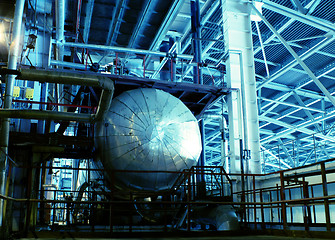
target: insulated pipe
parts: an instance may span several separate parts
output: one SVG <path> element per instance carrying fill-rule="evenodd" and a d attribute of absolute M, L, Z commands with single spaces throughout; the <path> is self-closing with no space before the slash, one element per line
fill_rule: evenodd
<path fill-rule="evenodd" d="M 57 0 L 55 1 L 56 13 L 56 39 L 61 42 L 64 42 L 65 39 L 64 34 L 65 14 L 65 0 Z M 63 93 L 64 87 L 63 85 L 58 85 L 58 84 L 55 86 L 57 90 L 56 92 L 57 96 L 57 102 L 59 101 L 64 104 L 68 102 L 65 101 L 67 93 L 62 98 L 61 94 Z M 56 48 L 56 59 L 60 61 L 63 61 L 64 55 L 64 46 L 62 45 L 57 45 Z M 64 107 L 59 106 L 58 105 L 57 110 L 63 111 Z"/>
<path fill-rule="evenodd" d="M 15 7 L 13 27 L 12 36 L 12 40 L 9 51 L 8 69 L 13 70 L 17 70 L 17 63 L 19 55 L 22 25 L 22 21 L 24 10 L 25 0 L 17 0 Z M 6 175 L 6 162 L 8 151 L 9 136 L 10 124 L 10 118 L 3 118 L 0 139 L 0 145 L 1 149 L 0 158 L 0 193 L 5 195 L 5 189 L 6 181 L 5 183 Z M 13 92 L 14 87 L 15 75 L 8 75 L 6 81 L 5 93 L 4 104 L 4 109 L 10 109 L 12 104 Z M 7 211 L 4 208 L 4 203 L 2 199 L 0 202 L 0 226 L 3 231 L 3 215 L 4 217 L 3 211 Z"/>
<path fill-rule="evenodd" d="M 17 0 L 16 2 L 14 19 L 12 37 L 12 41 L 10 47 L 8 65 L 8 69 L 13 70 L 17 70 L 17 63 L 19 55 L 20 42 L 21 38 L 22 20 L 23 16 L 25 0 Z M 12 104 L 13 92 L 14 87 L 15 75 L 7 75 L 5 91 L 4 105 L 4 109 L 10 109 Z M 8 147 L 9 131 L 10 119 L 3 119 L 3 122 L 1 132 L 1 147 Z"/>
<path fill-rule="evenodd" d="M 82 73 L 66 71 L 45 70 L 29 69 L 21 69 L 18 78 L 26 80 L 52 83 L 66 84 L 73 85 L 83 85 L 88 86 L 99 87 L 103 89 L 100 99 L 99 106 L 96 114 L 91 116 L 86 116 L 80 117 L 84 114 L 73 114 L 75 115 L 66 114 L 63 112 L 56 112 L 53 114 L 48 111 L 39 111 L 40 115 L 35 112 L 26 111 L 28 113 L 20 113 L 11 112 L 13 115 L 13 117 L 18 116 L 22 116 L 23 119 L 29 116 L 33 116 L 37 119 L 65 120 L 70 121 L 83 121 L 94 122 L 102 119 L 111 104 L 114 91 L 114 83 L 109 77 L 99 76 L 87 73 Z M 0 116 L 4 115 L 5 116 L 10 113 L 2 113 L 0 110 Z M 55 116 L 59 113 L 59 117 Z"/>
<path fill-rule="evenodd" d="M 104 88 L 102 89 L 113 91 L 114 89 L 114 83 L 110 78 L 102 76 L 98 76 L 94 74 L 90 74 L 87 72 L 84 73 L 78 72 L 51 70 L 24 69 L 20 69 L 20 74 L 17 78 L 27 80 L 34 81 L 38 81 L 42 83 L 48 82 L 49 83 L 54 83 L 74 85 L 81 85 L 97 87 Z"/>
<path fill-rule="evenodd" d="M 56 4 L 56 39 L 61 42 L 65 41 L 64 40 L 64 32 L 65 14 L 65 0 L 57 0 L 55 4 Z M 57 60 L 62 61 L 63 61 L 64 50 L 64 46 L 60 45 L 58 45 L 57 48 Z"/>
<path fill-rule="evenodd" d="M 70 121 L 89 122 L 93 122 L 95 118 L 95 114 L 82 114 L 66 112 L 59 112 L 47 110 L 32 110 L 12 109 L 1 109 L 0 112 L 0 117 L 3 118 L 13 118 L 28 119 L 49 120 L 57 120 Z"/>
<path fill-rule="evenodd" d="M 99 103 L 97 111 L 92 121 L 94 122 L 97 121 L 102 120 L 107 112 L 111 104 L 114 91 L 115 90 L 108 90 L 104 89 L 102 92 Z"/>

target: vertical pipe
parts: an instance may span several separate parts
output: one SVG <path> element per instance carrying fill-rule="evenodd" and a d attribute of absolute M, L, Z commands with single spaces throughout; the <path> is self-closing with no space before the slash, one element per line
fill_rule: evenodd
<path fill-rule="evenodd" d="M 311 222 L 311 217 L 310 208 L 306 202 L 304 204 L 304 219 L 305 231 L 309 231 L 309 225 Z M 308 182 L 305 181 L 305 178 L 303 178 L 303 197 L 305 198 L 309 198 L 308 186 Z"/>
<path fill-rule="evenodd" d="M 173 54 L 172 54 L 170 62 L 170 71 L 171 77 L 170 81 L 175 82 L 176 82 L 176 59 Z M 169 49 L 170 49 L 169 51 L 175 47 L 174 53 L 179 53 L 177 49 L 177 44 L 175 43 L 175 39 L 174 37 L 170 37 L 169 40 Z M 171 52 L 173 53 L 173 51 Z"/>
<path fill-rule="evenodd" d="M 323 187 L 323 194 L 325 197 L 328 196 L 327 180 L 325 167 L 325 163 L 323 162 L 320 164 L 321 168 L 322 185 Z M 331 225 L 330 216 L 329 203 L 328 199 L 325 199 L 324 201 L 325 215 L 326 221 L 326 225 L 327 231 L 331 231 Z"/>
<path fill-rule="evenodd" d="M 55 4 L 56 10 L 56 40 L 62 43 L 65 42 L 64 34 L 65 14 L 65 0 L 56 0 Z M 58 44 L 56 50 L 56 60 L 61 61 L 63 61 L 64 51 L 64 45 L 62 44 Z M 61 95 L 63 92 L 63 85 L 55 84 L 57 92 L 56 93 L 56 98 L 57 98 L 59 102 L 61 99 Z M 59 108 L 62 112 L 64 107 L 57 107 L 57 109 Z M 64 103 L 65 102 L 60 102 L 62 103 Z"/>
<path fill-rule="evenodd" d="M 274 216 L 273 215 L 273 205 L 271 205 L 270 210 L 270 214 L 271 222 L 273 223 Z M 269 191 L 269 201 L 272 202 L 272 191 Z"/>
<path fill-rule="evenodd" d="M 253 200 L 256 204 L 256 185 L 255 177 L 253 174 L 252 178 L 253 184 Z M 256 231 L 257 229 L 257 217 L 256 219 L 257 212 L 256 205 L 255 203 L 254 206 L 254 226 Z"/>
<path fill-rule="evenodd" d="M 313 206 L 313 217 L 314 223 L 318 222 L 316 220 L 316 208 L 314 203 Z M 314 198 L 314 194 L 313 185 L 311 187 L 311 197 Z"/>
<path fill-rule="evenodd" d="M 65 0 L 57 0 L 56 3 L 56 37 L 57 41 L 62 42 L 64 42 L 65 38 L 64 37 L 64 32 L 65 14 Z M 62 44 L 58 44 L 57 47 L 57 60 L 62 61 L 63 61 L 64 50 L 64 46 Z"/>
<path fill-rule="evenodd" d="M 129 210 L 129 222 L 130 220 L 129 225 L 129 232 L 131 233 L 133 229 L 132 230 L 133 224 L 133 218 L 132 213 L 130 208 Z M 133 195 L 131 191 L 130 193 L 130 202 L 134 201 L 133 200 Z"/>
<path fill-rule="evenodd" d="M 146 57 L 144 54 L 143 59 L 143 78 L 145 78 L 146 67 L 145 63 Z"/>
<path fill-rule="evenodd" d="M 315 134 L 313 134 L 313 142 L 314 148 L 315 160 L 315 164 L 317 161 L 317 156 L 316 147 Z"/>
<path fill-rule="evenodd" d="M 205 161 L 205 131 L 204 120 L 201 120 L 199 124 L 200 124 L 201 140 L 202 145 L 202 149 L 200 157 L 200 161 L 198 162 L 199 170 L 198 172 L 197 170 L 197 177 L 198 195 L 200 197 L 205 197 L 206 193 L 206 184 L 204 171 Z M 199 175 L 200 173 L 200 177 Z"/>
<path fill-rule="evenodd" d="M 286 209 L 286 205 L 283 201 L 285 200 L 285 189 L 284 174 L 282 170 L 280 173 L 280 180 L 281 184 L 280 189 L 280 195 L 282 203 L 281 202 L 282 216 L 283 229 L 286 230 L 287 230 L 287 220 Z"/>
<path fill-rule="evenodd" d="M 191 229 L 190 218 L 191 220 L 190 216 L 190 212 L 191 210 L 190 206 L 191 196 L 190 198 L 191 190 L 191 173 L 189 170 L 188 175 L 188 184 L 187 188 L 188 186 L 187 195 L 187 230 L 189 233 Z"/>
<path fill-rule="evenodd" d="M 118 68 L 118 54 L 116 51 L 115 56 L 116 54 L 115 61 L 115 70 L 114 74 L 117 75 L 118 73 L 117 66 Z"/>
<path fill-rule="evenodd" d="M 56 203 L 53 201 L 52 203 L 53 209 L 52 222 L 52 226 L 54 226 L 56 218 Z M 56 199 L 57 193 L 57 189 L 55 189 L 54 192 L 53 196 L 53 200 L 57 200 Z"/>
<path fill-rule="evenodd" d="M 293 207 L 290 207 L 291 222 L 292 224 L 294 220 L 293 217 Z M 292 198 L 291 189 L 288 189 L 289 196 L 289 200 L 293 199 Z"/>
<path fill-rule="evenodd" d="M 13 28 L 12 37 L 12 41 L 10 46 L 8 64 L 8 69 L 13 70 L 17 70 L 17 63 L 19 55 L 20 43 L 21 37 L 22 22 L 23 14 L 24 10 L 25 0 L 17 0 L 15 7 Z M 0 189 L 0 193 L 4 195 L 5 187 L 5 180 L 6 178 L 5 173 L 7 158 L 9 137 L 10 119 L 5 117 L 2 121 L 2 126 L 1 130 L 0 143 L 1 150 L 0 155 L 0 178 L 1 184 Z M 5 90 L 4 109 L 11 109 L 12 103 L 14 83 L 16 75 L 7 75 Z M 3 200 L 0 200 L 0 227 L 4 226 L 2 217 L 4 212 L 3 205 L 4 204 Z"/>
<path fill-rule="evenodd" d="M 46 179 L 46 163 L 44 160 L 42 163 L 41 170 L 42 172 L 40 180 L 40 200 L 42 200 L 44 199 L 45 191 L 44 186 Z M 45 221 L 45 212 L 46 214 L 45 208 L 46 204 L 42 202 L 40 203 L 40 207 L 39 220 L 40 224 L 44 225 Z"/>
<path fill-rule="evenodd" d="M 277 210 L 278 222 L 282 221 L 281 220 L 280 212 L 279 203 L 277 206 Z M 277 199 L 275 200 L 279 201 L 279 193 L 280 189 L 279 191 L 279 186 L 280 185 L 276 184 L 276 195 Z"/>
<path fill-rule="evenodd" d="M 261 208 L 261 216 L 262 220 L 261 225 L 262 230 L 266 229 L 265 228 L 265 219 L 264 210 L 264 206 L 262 203 Z M 260 191 L 260 202 L 263 203 L 263 192 L 261 188 Z"/>
<path fill-rule="evenodd" d="M 191 1 L 191 24 L 193 44 L 193 50 L 195 58 L 195 62 L 197 63 L 197 66 L 194 66 L 193 71 L 193 79 L 194 83 L 199 84 L 203 84 L 202 79 L 202 71 L 200 67 L 199 67 L 201 63 L 202 59 L 201 53 L 202 51 L 200 38 L 201 40 L 201 31 L 200 10 L 200 4 L 199 0 L 194 0 L 196 1 Z"/>

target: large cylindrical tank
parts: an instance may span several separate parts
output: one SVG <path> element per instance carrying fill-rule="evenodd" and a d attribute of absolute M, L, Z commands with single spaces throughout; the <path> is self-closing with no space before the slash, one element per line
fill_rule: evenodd
<path fill-rule="evenodd" d="M 189 168 L 196 164 L 202 149 L 200 133 L 197 120 L 188 108 L 177 98 L 161 90 L 144 88 L 124 92 L 114 99 L 108 112 L 104 120 L 96 124 L 95 133 L 95 140 L 98 156 L 102 163 L 108 175 L 109 180 L 121 188 L 154 191 L 166 190 L 172 186 L 178 175 L 174 173 L 163 173 L 159 171 L 180 171 L 184 169 Z M 112 174 L 113 170 L 142 171 L 151 171 L 146 173 L 132 172 L 116 172 Z"/>

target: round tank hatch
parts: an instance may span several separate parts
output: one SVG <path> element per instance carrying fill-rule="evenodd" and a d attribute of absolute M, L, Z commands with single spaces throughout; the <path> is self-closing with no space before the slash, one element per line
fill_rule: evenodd
<path fill-rule="evenodd" d="M 142 190 L 157 191 L 169 189 L 179 175 L 174 173 L 159 172 L 162 171 L 180 171 L 191 167 L 196 164 L 202 150 L 201 139 L 198 123 L 195 117 L 182 101 L 168 93 L 161 90 L 147 89 L 141 89 L 131 90 L 123 93 L 114 99 L 108 112 L 104 120 L 96 124 L 95 135 L 95 139 L 98 155 L 111 180 L 118 186 L 122 188 L 128 188 Z M 112 177 L 112 170 L 125 170 L 134 172 L 115 172 Z M 135 172 L 136 171 L 148 171 L 144 173 Z"/>

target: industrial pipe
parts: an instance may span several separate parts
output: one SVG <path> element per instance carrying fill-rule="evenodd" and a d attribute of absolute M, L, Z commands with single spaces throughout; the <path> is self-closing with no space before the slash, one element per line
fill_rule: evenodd
<path fill-rule="evenodd" d="M 20 69 L 20 73 L 22 73 L 18 77 L 18 79 L 34 81 L 38 81 L 42 83 L 48 82 L 49 83 L 54 83 L 74 85 L 80 85 L 98 87 L 104 89 L 114 91 L 114 83 L 109 77 L 99 76 L 95 74 L 91 74 L 88 72 L 77 72 L 61 70 L 49 70 L 27 69 Z"/>
<path fill-rule="evenodd" d="M 17 63 L 19 55 L 22 25 L 23 14 L 24 10 L 25 0 L 17 0 L 15 7 L 13 27 L 12 36 L 12 40 L 9 51 L 8 69 L 13 70 L 17 70 Z M 1 151 L 0 156 L 0 178 L 1 184 L 0 189 L 0 193 L 3 194 L 5 193 L 6 166 L 8 153 L 9 133 L 10 125 L 10 119 L 6 118 L 2 118 L 0 142 Z M 4 104 L 4 109 L 10 109 L 12 104 L 13 94 L 15 75 L 8 75 L 6 81 L 5 93 Z M 0 227 L 3 228 L 3 211 L 7 211 L 4 208 L 4 203 L 2 199 L 0 202 Z"/>
<path fill-rule="evenodd" d="M 107 77 L 94 75 L 87 73 L 82 73 L 66 71 L 27 69 L 21 69 L 18 78 L 26 80 L 52 83 L 56 83 L 74 85 L 84 85 L 88 86 L 99 87 L 103 89 L 96 114 L 80 114 L 64 112 L 57 112 L 42 110 L 0 110 L 0 116 L 4 118 L 8 117 L 13 118 L 36 119 L 61 120 L 66 121 L 96 122 L 95 121 L 101 120 L 111 104 L 114 91 L 114 84 L 112 80 Z"/>
<path fill-rule="evenodd" d="M 12 41 L 10 47 L 8 63 L 8 70 L 17 70 L 17 63 L 19 55 L 20 42 L 21 38 L 21 32 L 22 20 L 24 8 L 25 0 L 17 0 L 16 2 L 14 19 L 12 37 Z M 12 104 L 13 93 L 14 85 L 15 75 L 8 74 L 6 80 L 5 94 L 4 101 L 4 109 L 10 109 Z M 3 119 L 1 133 L 1 139 L 0 143 L 1 147 L 8 148 L 9 131 L 10 119 Z M 7 149 L 5 152 L 7 153 Z"/>
<path fill-rule="evenodd" d="M 126 48 L 122 47 L 110 46 L 91 44 L 80 43 L 72 42 L 61 42 L 53 40 L 53 44 L 54 43 L 58 45 L 61 45 L 69 47 L 74 47 L 88 49 L 100 50 L 107 51 L 111 51 L 127 53 L 139 54 L 146 55 L 150 55 L 154 56 L 163 57 L 167 56 L 167 53 L 154 51 L 138 49 Z M 181 54 L 179 54 L 175 57 L 188 60 L 192 60 L 193 59 L 193 55 Z"/>
<path fill-rule="evenodd" d="M 64 33 L 65 15 L 65 1 L 63 0 L 58 0 L 55 2 L 56 8 L 56 39 L 61 42 L 63 42 L 65 38 L 64 37 Z M 63 61 L 64 51 L 64 46 L 60 45 L 58 45 L 57 48 L 57 60 L 62 61 Z"/>
<path fill-rule="evenodd" d="M 95 114 L 82 114 L 66 112 L 59 112 L 47 110 L 32 110 L 12 109 L 1 109 L 0 112 L 0 117 L 3 118 L 13 118 L 28 119 L 49 120 L 57 120 L 70 121 L 89 122 L 93 122 L 95 118 Z"/>

